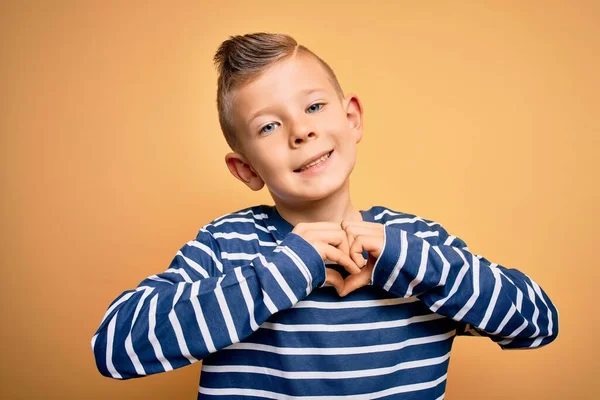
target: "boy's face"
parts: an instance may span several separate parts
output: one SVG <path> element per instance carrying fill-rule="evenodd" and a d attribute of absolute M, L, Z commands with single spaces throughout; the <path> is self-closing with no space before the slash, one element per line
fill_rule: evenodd
<path fill-rule="evenodd" d="M 254 80 L 236 90 L 233 101 L 234 122 L 241 151 L 226 155 L 226 162 L 232 174 L 254 190 L 260 190 L 265 184 L 276 202 L 281 201 L 289 204 L 326 198 L 343 188 L 354 166 L 356 157 L 356 145 L 362 138 L 362 109 L 357 96 L 349 95 L 343 99 L 339 98 L 325 70 L 315 58 L 307 54 L 299 53 L 270 67 Z M 310 168 L 302 169 L 308 164 L 324 155 L 329 158 Z"/>

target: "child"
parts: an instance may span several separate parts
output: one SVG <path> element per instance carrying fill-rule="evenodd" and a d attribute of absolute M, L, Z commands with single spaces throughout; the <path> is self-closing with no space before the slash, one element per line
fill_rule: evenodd
<path fill-rule="evenodd" d="M 259 33 L 232 37 L 223 43 L 214 57 L 220 73 L 217 92 L 220 124 L 232 152 L 225 157 L 230 172 L 254 191 L 266 185 L 276 206 L 259 205 L 225 215 L 202 227 L 195 238 L 182 247 L 165 272 L 146 278 L 137 288 L 124 292 L 110 306 L 91 342 L 98 369 L 104 376 L 125 379 L 166 371 L 203 360 L 198 399 L 247 398 L 296 398 L 309 399 L 356 398 L 443 399 L 451 347 L 456 335 L 486 336 L 504 349 L 537 348 L 552 342 L 558 334 L 558 312 L 541 287 L 518 270 L 505 268 L 469 251 L 464 241 L 448 233 L 439 223 L 379 206 L 360 211 L 353 209 L 349 194 L 349 180 L 362 134 L 362 107 L 354 94 L 344 95 L 333 71 L 325 62 L 287 35 Z"/>

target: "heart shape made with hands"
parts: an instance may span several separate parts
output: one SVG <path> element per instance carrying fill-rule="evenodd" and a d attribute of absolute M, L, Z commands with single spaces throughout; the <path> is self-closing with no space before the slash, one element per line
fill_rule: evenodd
<path fill-rule="evenodd" d="M 332 269 L 326 269 L 326 281 L 335 287 L 341 297 L 343 297 L 357 289 L 371 283 L 371 278 L 374 266 L 383 251 L 385 227 L 383 224 L 363 221 L 341 221 L 341 227 L 346 234 L 348 245 L 348 254 L 355 264 L 360 268 L 360 272 L 356 273 L 352 273 L 344 279 L 338 272 Z M 363 251 L 368 251 L 368 258 L 366 261 L 363 256 Z"/>

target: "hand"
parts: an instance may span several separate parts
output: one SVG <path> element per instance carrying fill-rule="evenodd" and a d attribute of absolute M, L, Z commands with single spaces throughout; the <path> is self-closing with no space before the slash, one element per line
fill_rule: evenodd
<path fill-rule="evenodd" d="M 373 270 L 376 261 L 380 256 L 383 250 L 385 228 L 384 224 L 361 221 L 342 221 L 341 226 L 345 232 L 348 239 L 349 247 L 349 255 L 356 264 L 361 267 L 361 273 L 349 275 L 344 281 L 344 286 L 343 291 L 338 293 L 343 297 L 355 290 L 370 283 Z M 362 253 L 366 250 L 369 253 L 368 260 L 364 260 Z"/>
<path fill-rule="evenodd" d="M 303 223 L 296 224 L 292 232 L 300 236 L 314 247 L 323 260 L 330 260 L 342 266 L 351 274 L 359 274 L 363 265 L 361 256 L 360 260 L 360 268 L 351 256 L 347 233 L 341 228 L 339 224 L 329 222 Z M 339 294 L 346 289 L 344 280 L 338 272 L 330 268 L 326 268 L 326 276 L 325 281 L 333 286 Z"/>

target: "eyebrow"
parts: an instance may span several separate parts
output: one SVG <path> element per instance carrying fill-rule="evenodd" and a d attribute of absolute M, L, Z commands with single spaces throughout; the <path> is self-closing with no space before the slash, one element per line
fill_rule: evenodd
<path fill-rule="evenodd" d="M 322 92 L 326 93 L 327 92 L 325 89 L 319 88 L 311 88 L 309 89 L 305 89 L 299 92 L 300 97 L 301 96 L 307 96 L 316 92 Z M 248 126 L 252 123 L 254 119 L 263 113 L 271 107 L 269 106 L 268 106 L 261 109 L 254 113 L 253 114 L 248 121 Z"/>

